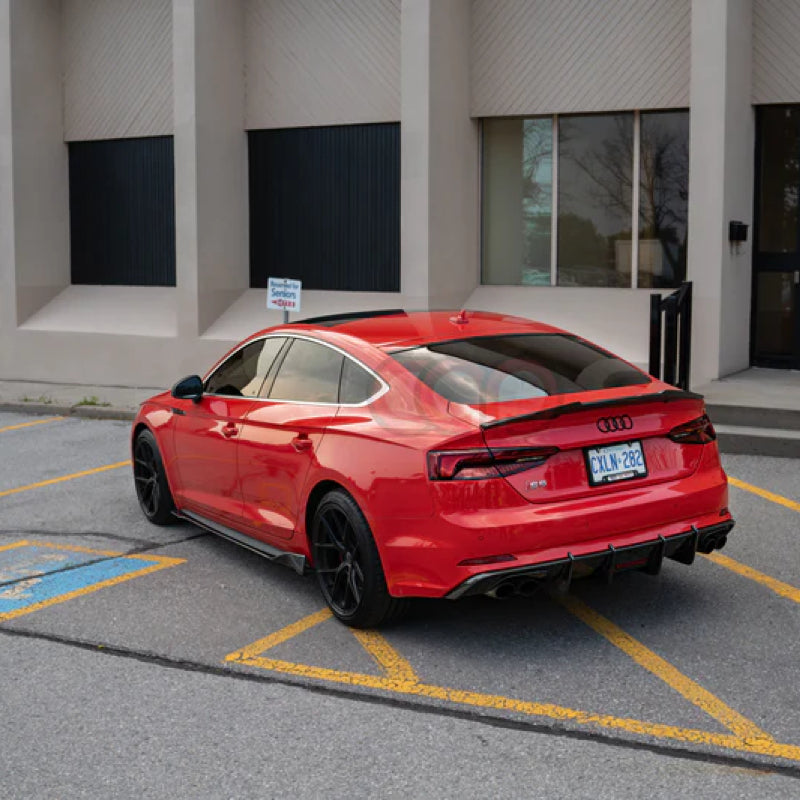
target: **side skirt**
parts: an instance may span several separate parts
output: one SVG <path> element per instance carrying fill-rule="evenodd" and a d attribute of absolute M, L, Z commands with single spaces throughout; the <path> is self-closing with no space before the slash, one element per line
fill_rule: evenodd
<path fill-rule="evenodd" d="M 174 515 L 197 525 L 236 544 L 252 551 L 271 561 L 289 566 L 302 576 L 306 572 L 306 560 L 305 556 L 281 550 L 230 528 L 217 523 L 191 511 L 176 511 Z"/>

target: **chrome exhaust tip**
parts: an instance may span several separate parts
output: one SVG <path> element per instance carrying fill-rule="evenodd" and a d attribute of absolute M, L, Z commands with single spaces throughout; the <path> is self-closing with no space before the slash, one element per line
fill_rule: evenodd
<path fill-rule="evenodd" d="M 486 595 L 495 599 L 500 600 L 510 599 L 516 592 L 515 584 L 511 581 L 507 581 L 501 583 L 493 589 L 486 593 Z"/>

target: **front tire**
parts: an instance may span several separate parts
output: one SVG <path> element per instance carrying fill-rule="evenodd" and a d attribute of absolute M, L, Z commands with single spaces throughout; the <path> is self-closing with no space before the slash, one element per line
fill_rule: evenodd
<path fill-rule="evenodd" d="M 316 510 L 312 525 L 312 551 L 318 583 L 324 598 L 335 616 L 344 623 L 355 628 L 373 628 L 397 619 L 404 613 L 407 601 L 389 596 L 378 552 L 368 524 L 356 502 L 343 490 L 334 490 L 325 495 Z"/>
<path fill-rule="evenodd" d="M 150 430 L 144 429 L 135 438 L 133 470 L 137 496 L 141 509 L 148 520 L 155 525 L 164 526 L 174 522 L 174 504 L 166 477 L 163 463 L 155 437 Z"/>

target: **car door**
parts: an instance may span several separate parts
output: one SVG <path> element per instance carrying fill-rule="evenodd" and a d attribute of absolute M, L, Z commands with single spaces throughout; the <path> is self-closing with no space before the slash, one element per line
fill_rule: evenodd
<path fill-rule="evenodd" d="M 224 524 L 236 523 L 241 519 L 242 500 L 237 471 L 237 445 L 243 418 L 253 406 L 272 365 L 286 340 L 282 337 L 269 337 L 248 343 L 231 354 L 204 382 L 204 393 L 199 402 L 188 400 L 175 400 L 175 413 L 174 445 L 179 482 L 175 497 L 177 506 Z"/>
<path fill-rule="evenodd" d="M 250 407 L 243 420 L 239 440 L 239 479 L 242 491 L 244 524 L 252 535 L 266 541 L 285 541 L 291 539 L 296 529 L 300 495 L 307 475 L 325 431 L 337 414 L 339 385 L 344 358 L 341 352 L 325 344 L 300 337 L 293 337 L 274 375 L 265 384 L 262 390 L 265 400 Z"/>

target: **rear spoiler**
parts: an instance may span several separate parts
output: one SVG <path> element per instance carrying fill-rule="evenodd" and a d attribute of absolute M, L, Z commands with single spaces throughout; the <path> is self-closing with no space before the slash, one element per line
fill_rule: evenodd
<path fill-rule="evenodd" d="M 658 402 L 669 402 L 683 400 L 703 400 L 704 396 L 693 392 L 676 389 L 669 389 L 657 393 L 615 398 L 591 402 L 573 402 L 531 413 L 497 420 L 481 424 L 481 429 L 486 430 L 497 427 L 526 421 L 545 420 L 556 418 L 564 415 L 622 405 L 644 404 Z"/>

